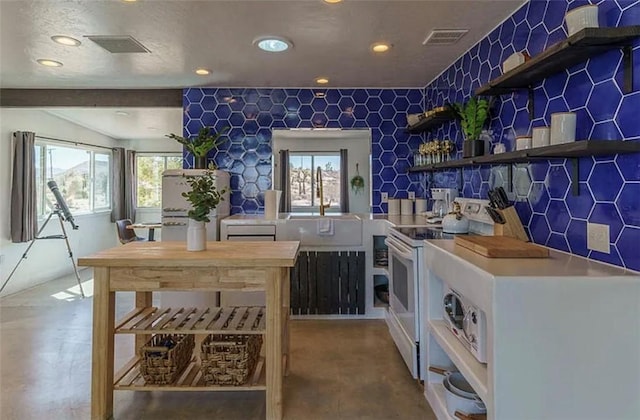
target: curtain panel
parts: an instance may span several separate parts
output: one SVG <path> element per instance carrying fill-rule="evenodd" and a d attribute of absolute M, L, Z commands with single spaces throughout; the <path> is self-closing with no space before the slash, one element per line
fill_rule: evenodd
<path fill-rule="evenodd" d="M 35 163 L 35 133 L 18 131 L 13 133 L 13 160 L 11 190 L 11 203 L 10 226 L 11 239 L 13 243 L 28 242 L 35 238 L 37 233 L 37 209 Z"/>
<path fill-rule="evenodd" d="M 124 182 L 124 201 L 125 219 L 129 219 L 135 223 L 137 197 L 136 178 L 136 152 L 132 150 L 126 150 L 126 156 Z"/>
<path fill-rule="evenodd" d="M 348 149 L 340 149 L 340 169 L 341 179 L 340 188 L 341 208 L 341 212 L 345 213 L 349 213 L 349 187 L 348 164 Z"/>
<path fill-rule="evenodd" d="M 289 150 L 280 150 L 279 155 L 279 168 L 280 188 L 282 191 L 282 199 L 280 205 L 280 212 L 284 212 L 287 213 L 291 212 L 291 199 L 290 176 L 290 167 L 289 163 L 290 159 L 290 155 Z"/>
<path fill-rule="evenodd" d="M 112 201 L 111 222 L 127 218 L 126 215 L 126 205 L 125 182 L 126 167 L 125 152 L 125 148 L 114 148 L 112 151 L 112 160 L 113 164 L 112 177 Z"/>

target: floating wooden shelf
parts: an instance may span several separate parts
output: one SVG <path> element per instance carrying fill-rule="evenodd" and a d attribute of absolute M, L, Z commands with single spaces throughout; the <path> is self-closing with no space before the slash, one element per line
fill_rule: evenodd
<path fill-rule="evenodd" d="M 490 155 L 453 160 L 436 164 L 415 167 L 409 168 L 409 172 L 429 172 L 480 165 L 493 165 L 523 163 L 539 160 L 544 160 L 562 158 L 572 159 L 573 164 L 572 179 L 572 190 L 574 195 L 579 195 L 579 157 L 596 156 L 607 156 L 621 154 L 636 153 L 640 152 L 640 141 L 602 140 L 585 140 L 568 143 Z"/>
<path fill-rule="evenodd" d="M 152 334 L 160 333 L 167 334 L 264 334 L 266 319 L 264 307 L 219 307 L 199 309 L 193 308 L 165 308 L 148 307 L 134 309 L 117 322 L 115 333 Z"/>
<path fill-rule="evenodd" d="M 574 65 L 581 63 L 591 57 L 615 48 L 624 48 L 624 68 L 626 73 L 624 87 L 625 93 L 631 92 L 633 84 L 633 71 L 631 41 L 640 36 L 640 26 L 627 26 L 624 27 L 586 28 L 549 48 L 524 63 L 480 87 L 475 91 L 475 95 L 500 95 L 510 93 L 516 90 L 527 89 L 533 84 Z"/>
<path fill-rule="evenodd" d="M 139 367 L 140 357 L 134 357 L 117 372 L 114 377 L 114 390 L 121 390 L 148 391 L 253 391 L 266 389 L 264 362 L 264 358 L 260 358 L 253 373 L 247 384 L 238 386 L 207 385 L 204 380 L 199 364 L 194 357 L 189 364 L 175 382 L 174 384 L 163 385 L 153 384 L 146 384 L 144 379 L 139 372 Z"/>
<path fill-rule="evenodd" d="M 452 108 L 447 107 L 447 109 L 440 111 L 434 112 L 433 114 L 426 117 L 420 121 L 415 125 L 407 127 L 407 132 L 414 134 L 421 133 L 427 131 L 440 125 L 446 122 L 451 121 L 455 118 L 456 115 Z"/>

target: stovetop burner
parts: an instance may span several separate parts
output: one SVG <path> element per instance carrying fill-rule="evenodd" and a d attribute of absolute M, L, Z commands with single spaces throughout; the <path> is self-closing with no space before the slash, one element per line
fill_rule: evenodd
<path fill-rule="evenodd" d="M 401 228 L 396 230 L 407 237 L 413 240 L 443 239 L 453 239 L 454 234 L 444 233 L 441 229 L 426 227 L 420 227 L 418 228 Z"/>

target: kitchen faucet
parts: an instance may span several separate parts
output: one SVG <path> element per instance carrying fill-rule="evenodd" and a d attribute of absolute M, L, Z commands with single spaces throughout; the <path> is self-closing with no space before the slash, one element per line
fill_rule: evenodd
<path fill-rule="evenodd" d="M 325 215 L 325 208 L 331 206 L 331 199 L 327 205 L 324 204 L 323 189 L 322 178 L 322 174 L 321 167 L 318 165 L 316 175 L 317 191 L 316 195 L 319 200 L 319 207 L 320 215 L 323 216 Z"/>

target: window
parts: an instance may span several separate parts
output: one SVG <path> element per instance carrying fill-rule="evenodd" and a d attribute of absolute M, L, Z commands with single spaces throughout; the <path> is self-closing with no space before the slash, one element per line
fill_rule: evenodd
<path fill-rule="evenodd" d="M 73 146 L 62 146 L 56 143 L 42 142 L 38 141 L 35 148 L 36 170 L 36 190 L 38 215 L 43 216 L 49 212 L 56 200 L 47 185 L 48 180 L 54 180 L 72 213 L 87 213 L 111 210 L 111 153 Z"/>
<path fill-rule="evenodd" d="M 330 209 L 339 211 L 340 207 L 340 182 L 341 177 L 340 170 L 340 154 L 335 152 L 300 153 L 290 152 L 290 176 L 291 198 L 292 210 L 299 211 L 318 209 L 320 204 L 317 195 L 317 183 L 316 176 L 318 167 L 321 167 L 324 204 L 330 204 Z"/>
<path fill-rule="evenodd" d="M 160 208 L 161 204 L 162 190 L 162 172 L 168 169 L 182 169 L 182 154 L 151 155 L 139 154 L 136 157 L 137 195 L 137 201 L 136 206 L 139 208 Z"/>

